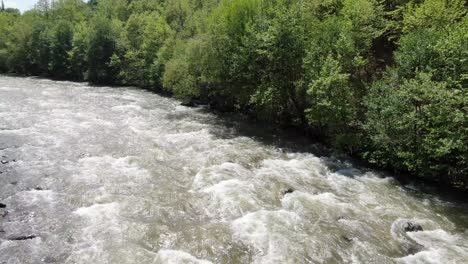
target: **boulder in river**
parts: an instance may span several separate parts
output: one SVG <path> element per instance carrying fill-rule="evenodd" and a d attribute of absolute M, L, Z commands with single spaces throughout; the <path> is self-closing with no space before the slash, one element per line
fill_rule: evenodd
<path fill-rule="evenodd" d="M 283 190 L 282 194 L 283 192 L 283 195 L 289 194 L 294 192 L 295 191 L 291 188 L 286 188 L 288 189 Z"/>
<path fill-rule="evenodd" d="M 15 236 L 7 238 L 8 240 L 12 241 L 16 241 L 29 240 L 34 239 L 38 236 L 33 235 L 30 235 L 26 236 Z"/>
<path fill-rule="evenodd" d="M 6 204 L 0 203 L 0 208 L 6 208 Z"/>
<path fill-rule="evenodd" d="M 412 223 L 411 222 L 407 222 L 403 227 L 405 232 L 414 232 L 423 231 L 423 229 L 421 225 Z"/>
<path fill-rule="evenodd" d="M 9 162 L 5 160 L 1 160 L 1 162 L 0 160 L 1 164 L 7 164 Z"/>
<path fill-rule="evenodd" d="M 338 217 L 337 220 L 337 221 L 344 220 L 348 220 L 348 218 L 349 217 L 342 215 Z"/>

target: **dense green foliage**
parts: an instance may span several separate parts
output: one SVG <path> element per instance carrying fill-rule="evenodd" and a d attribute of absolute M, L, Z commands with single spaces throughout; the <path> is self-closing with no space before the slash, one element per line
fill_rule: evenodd
<path fill-rule="evenodd" d="M 0 71 L 106 84 L 133 85 L 152 89 L 169 91 L 185 102 L 208 103 L 220 110 L 243 111 L 258 119 L 281 125 L 300 127 L 316 138 L 347 152 L 361 157 L 379 166 L 445 183 L 468 187 L 468 123 L 467 114 L 468 94 L 468 8 L 465 0 L 95 0 L 85 3 L 79 0 L 41 0 L 33 10 L 21 14 L 16 10 L 2 8 L 0 16 Z"/>

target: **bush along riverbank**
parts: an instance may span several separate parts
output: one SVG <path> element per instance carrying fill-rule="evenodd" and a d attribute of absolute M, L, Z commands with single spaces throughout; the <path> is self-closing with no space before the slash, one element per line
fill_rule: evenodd
<path fill-rule="evenodd" d="M 435 182 L 464 189 L 468 188 L 468 106 L 468 30 L 467 5 L 465 1 L 417 0 L 337 0 L 323 1 L 301 0 L 132 0 L 93 0 L 86 3 L 78 0 L 62 0 L 54 1 L 40 0 L 34 9 L 20 14 L 17 10 L 2 7 L 0 14 L 0 72 L 42 76 L 101 84 L 130 85 L 169 92 L 187 104 L 206 103 L 219 110 L 247 112 L 256 119 L 282 126 L 298 127 L 332 147 L 363 159 L 375 166 Z"/>

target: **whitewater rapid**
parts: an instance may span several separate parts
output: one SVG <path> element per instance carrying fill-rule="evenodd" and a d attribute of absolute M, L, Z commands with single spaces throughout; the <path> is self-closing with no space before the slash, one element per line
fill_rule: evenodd
<path fill-rule="evenodd" d="M 35 78 L 0 77 L 0 202 L 7 207 L 0 209 L 0 263 L 123 263 L 430 263 L 468 263 L 468 208 L 466 204 L 424 193 L 412 185 L 403 186 L 393 179 L 375 171 L 354 167 L 348 162 L 320 155 L 317 147 L 305 144 L 306 139 L 288 139 L 237 118 L 216 116 L 205 109 L 184 107 L 178 101 L 136 88 L 96 87 L 81 83 L 61 82 Z M 404 227 L 408 222 L 421 225 L 423 231 L 405 232 Z"/>

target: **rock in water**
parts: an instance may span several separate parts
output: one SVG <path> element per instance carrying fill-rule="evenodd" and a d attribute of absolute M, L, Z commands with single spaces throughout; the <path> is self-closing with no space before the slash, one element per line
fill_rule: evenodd
<path fill-rule="evenodd" d="M 414 232 L 423 231 L 423 230 L 422 226 L 418 224 L 414 224 L 410 222 L 407 222 L 403 227 L 405 232 Z"/>
<path fill-rule="evenodd" d="M 191 107 L 196 107 L 197 105 L 195 102 L 191 101 L 187 102 L 182 102 L 181 104 L 182 106 Z"/>
<path fill-rule="evenodd" d="M 34 239 L 38 236 L 32 235 L 28 235 L 30 236 L 23 236 L 13 237 L 9 237 L 8 240 L 12 241 L 16 241 L 29 240 Z"/>
<path fill-rule="evenodd" d="M 0 203 L 0 208 L 6 208 L 6 204 Z"/>
<path fill-rule="evenodd" d="M 9 212 L 5 210 L 4 211 L 3 213 L 0 213 L 0 216 L 4 218 L 9 214 Z"/>
<path fill-rule="evenodd" d="M 45 263 L 56 263 L 57 261 L 55 258 L 51 257 L 47 256 L 49 257 L 45 257 L 44 259 L 41 260 Z"/>

